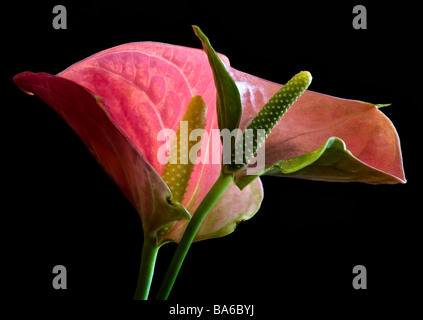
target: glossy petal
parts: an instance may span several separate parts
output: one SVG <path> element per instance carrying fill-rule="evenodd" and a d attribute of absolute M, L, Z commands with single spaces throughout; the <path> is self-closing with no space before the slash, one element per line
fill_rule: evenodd
<path fill-rule="evenodd" d="M 161 233 L 177 220 L 188 219 L 191 217 L 183 206 L 178 203 L 174 204 L 167 201 L 170 197 L 170 191 L 159 175 L 132 143 L 114 124 L 114 118 L 108 111 L 106 100 L 90 92 L 72 81 L 45 73 L 38 73 L 24 72 L 14 78 L 15 83 L 25 92 L 37 96 L 43 100 L 58 113 L 72 128 L 78 135 L 103 168 L 120 188 L 139 213 L 142 220 L 144 231 L 159 243 Z"/>
<path fill-rule="evenodd" d="M 157 133 L 165 128 L 177 131 L 180 122 L 192 97 L 198 95 L 202 97 L 208 107 L 206 128 L 207 133 L 213 128 L 217 128 L 216 107 L 216 92 L 213 81 L 213 77 L 205 53 L 201 50 L 157 43 L 142 42 L 126 44 L 103 51 L 77 63 L 62 72 L 59 76 L 72 80 L 101 96 L 108 102 L 109 111 L 114 117 L 117 126 L 123 131 L 160 175 L 165 167 L 157 160 L 157 151 L 163 143 L 157 140 Z M 195 193 L 201 176 L 205 176 L 206 182 L 200 187 L 207 191 L 218 177 L 219 165 L 207 165 L 199 164 L 194 168 L 182 205 L 188 204 Z M 207 145 L 208 141 L 203 139 L 203 144 Z"/>
<path fill-rule="evenodd" d="M 373 104 L 359 101 L 342 99 L 310 91 L 306 91 L 288 111 L 271 133 L 266 141 L 265 150 L 265 167 L 268 168 L 279 161 L 291 159 L 308 154 L 322 148 L 331 137 L 337 137 L 343 140 L 347 149 L 365 166 L 378 172 L 378 176 L 385 174 L 383 179 L 374 180 L 375 173 L 366 176 L 371 170 L 362 170 L 363 175 L 340 175 L 336 178 L 327 176 L 324 171 L 315 170 L 309 175 L 290 173 L 290 176 L 315 180 L 334 181 L 356 181 L 372 183 L 405 183 L 401 152 L 398 134 L 390 120 Z M 240 126 L 244 130 L 263 105 L 280 89 L 281 85 L 264 80 L 228 67 L 231 74 L 238 86 L 243 104 L 243 113 Z"/>

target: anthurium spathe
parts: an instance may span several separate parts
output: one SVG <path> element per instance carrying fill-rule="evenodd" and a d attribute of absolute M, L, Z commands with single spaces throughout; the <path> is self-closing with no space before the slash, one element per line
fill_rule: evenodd
<path fill-rule="evenodd" d="M 164 128 L 177 129 L 192 97 L 199 94 L 208 105 L 206 131 L 217 128 L 215 101 L 215 92 L 212 73 L 208 66 L 207 58 L 201 50 L 162 44 L 145 42 L 124 45 L 101 52 L 72 66 L 57 76 L 41 73 L 24 72 L 15 77 L 16 84 L 24 91 L 39 96 L 62 116 L 81 138 L 105 170 L 119 186 L 140 214 L 143 224 L 143 229 L 159 244 L 168 241 L 178 241 L 183 231 L 180 225 L 172 227 L 174 221 L 190 219 L 188 212 L 193 213 L 220 173 L 220 164 L 208 164 L 200 163 L 195 167 L 185 193 L 183 204 L 186 209 L 173 202 L 170 191 L 160 177 L 165 167 L 157 160 L 157 150 L 164 143 L 157 140 L 157 133 Z M 236 221 L 246 219 L 256 212 L 262 199 L 262 186 L 258 179 L 249 190 L 241 191 L 233 185 L 228 188 L 220 201 L 225 204 L 225 212 L 222 206 L 216 206 L 214 210 L 222 211 L 220 216 L 211 214 L 209 228 L 206 223 L 198 234 L 198 239 L 205 239 L 226 234 L 235 228 Z M 126 155 L 120 150 L 123 144 L 128 151 L 137 155 L 138 161 L 124 159 Z M 168 214 L 168 210 L 157 203 L 170 207 L 174 212 L 176 206 L 178 214 Z M 157 216 L 152 212 L 152 208 L 158 211 Z M 148 167 L 149 174 L 145 174 L 145 167 Z M 118 132 L 110 138 L 113 131 Z M 232 200 L 226 202 L 225 197 Z M 163 233 L 163 228 L 169 231 Z"/>
<path fill-rule="evenodd" d="M 83 88 L 79 85 L 66 79 L 44 73 L 36 74 L 28 72 L 24 72 L 15 77 L 15 81 L 20 88 L 28 93 L 37 95 L 62 116 L 83 141 L 100 164 L 120 188 L 139 213 L 143 222 L 144 232 L 152 238 L 156 237 L 158 231 L 172 221 L 190 218 L 183 205 L 171 203 L 167 200 L 170 196 L 170 192 L 160 177 L 151 165 L 128 139 L 122 133 L 114 124 L 113 118 L 107 111 L 107 101 Z"/>
<path fill-rule="evenodd" d="M 158 133 L 164 128 L 177 130 L 191 100 L 198 96 L 208 105 L 205 128 L 207 132 L 217 127 L 213 76 L 208 64 L 207 58 L 201 50 L 154 43 L 134 43 L 106 50 L 74 65 L 57 76 L 41 73 L 24 72 L 14 78 L 15 83 L 26 93 L 38 96 L 60 114 L 79 136 L 100 164 L 121 189 L 137 210 L 141 218 L 144 232 L 144 242 L 140 270 L 140 276 L 136 294 L 136 299 L 147 299 L 158 247 L 170 241 L 179 242 L 187 224 L 175 222 L 189 220 L 219 175 L 221 166 L 217 164 L 202 162 L 194 166 L 181 205 L 161 177 L 165 166 L 158 161 L 157 153 L 159 148 Z M 207 239 L 225 235 L 233 231 L 238 222 L 250 218 L 259 208 L 263 195 L 261 182 L 257 179 L 248 189 L 242 191 L 233 184 L 229 185 L 216 204 L 210 211 L 210 215 L 196 235 L 197 240 Z M 208 149 L 209 141 L 205 138 L 203 143 Z"/>
<path fill-rule="evenodd" d="M 344 182 L 349 181 L 356 181 L 377 184 L 386 184 L 405 183 L 399 137 L 392 123 L 379 109 L 379 105 L 353 100 L 343 99 L 314 92 L 308 90 L 298 99 L 293 108 L 288 111 L 274 128 L 266 141 L 265 152 L 265 169 L 260 174 L 301 178 L 315 180 Z M 240 128 L 245 129 L 260 109 L 259 105 L 263 105 L 283 86 L 250 75 L 228 67 L 228 71 L 236 82 L 242 98 L 243 110 Z M 255 176 L 246 176 L 243 171 L 235 179 L 240 187 L 247 185 Z"/>
<path fill-rule="evenodd" d="M 266 138 L 265 151 L 261 150 L 265 161 L 264 168 L 253 174 L 238 170 L 240 165 L 222 169 L 229 172 L 238 171 L 234 181 L 242 189 L 257 177 L 264 174 L 295 177 L 327 181 L 357 181 L 371 183 L 405 183 L 400 145 L 398 135 L 391 121 L 378 110 L 379 105 L 352 100 L 342 99 L 310 91 L 303 92 L 310 84 L 312 78 L 309 72 L 301 72 L 288 82 L 286 87 L 239 71 L 221 61 L 207 38 L 196 25 L 192 27 L 200 39 L 207 54 L 213 71 L 217 92 L 218 111 L 239 124 L 239 128 L 245 133 L 249 129 L 264 129 L 263 135 L 257 145 L 257 132 L 252 132 L 256 140 L 253 154 L 260 151 L 260 146 Z M 237 113 L 238 103 L 242 105 L 242 114 Z M 220 106 L 227 104 L 234 106 L 231 110 Z M 293 110 L 288 109 L 295 103 Z"/>

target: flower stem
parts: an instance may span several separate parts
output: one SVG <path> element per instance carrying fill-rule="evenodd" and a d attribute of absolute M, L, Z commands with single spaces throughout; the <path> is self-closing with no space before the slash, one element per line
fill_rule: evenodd
<path fill-rule="evenodd" d="M 202 222 L 207 215 L 209 211 L 220 197 L 233 180 L 232 174 L 227 174 L 222 172 L 214 184 L 200 204 L 189 223 L 185 231 L 173 257 L 158 293 L 156 299 L 159 300 L 166 300 L 168 297 L 175 281 L 183 262 L 188 251 Z"/>
<path fill-rule="evenodd" d="M 147 300 L 149 293 L 154 271 L 155 264 L 159 246 L 156 245 L 154 240 L 147 236 L 144 236 L 144 240 L 138 280 L 136 291 L 134 296 L 134 300 Z"/>

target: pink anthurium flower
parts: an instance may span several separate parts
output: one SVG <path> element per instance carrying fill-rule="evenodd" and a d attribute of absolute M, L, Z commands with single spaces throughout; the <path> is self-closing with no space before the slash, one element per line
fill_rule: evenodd
<path fill-rule="evenodd" d="M 164 167 L 157 159 L 157 151 L 162 143 L 157 141 L 157 133 L 164 128 L 176 129 L 191 98 L 195 95 L 201 95 L 208 106 L 206 130 L 217 129 L 215 101 L 216 94 L 212 74 L 205 54 L 202 50 L 158 43 L 141 42 L 122 45 L 103 51 L 73 65 L 56 76 L 44 73 L 23 72 L 15 77 L 14 81 L 25 92 L 37 95 L 61 115 L 81 138 L 105 170 L 119 186 L 140 214 L 145 231 L 155 237 L 161 227 L 190 217 L 182 206 L 166 201 L 171 197 L 170 191 L 160 177 Z M 291 159 L 318 150 L 333 136 L 343 140 L 356 161 L 356 172 L 351 172 L 330 164 L 318 168 L 305 168 L 285 175 L 310 179 L 336 181 L 360 181 L 372 183 L 405 183 L 398 135 L 389 119 L 373 104 L 328 96 L 310 91 L 306 91 L 275 127 L 266 142 L 266 167 L 282 160 Z M 213 223 L 205 223 L 197 236 L 199 240 L 223 235 L 233 230 L 236 221 L 248 218 L 256 212 L 262 199 L 262 187 L 258 178 L 242 192 L 232 185 L 219 200 L 223 204 L 216 206 L 206 219 Z M 236 83 L 241 95 L 243 110 L 240 127 L 244 129 L 265 103 L 282 86 L 230 68 L 227 57 L 220 56 Z M 182 204 L 192 214 L 220 173 L 220 165 L 199 163 L 195 168 L 186 191 L 186 195 Z M 165 234 L 156 239 L 158 244 L 164 241 L 178 241 L 183 230 L 178 223 Z M 274 170 L 270 174 L 284 175 Z"/>
<path fill-rule="evenodd" d="M 220 86 L 216 91 L 216 71 L 230 74 L 240 95 L 243 112 L 238 127 L 244 131 L 265 104 L 282 86 L 233 69 L 225 56 L 221 55 L 217 68 L 212 53 L 197 27 L 207 54 L 202 50 L 166 44 L 146 42 L 124 44 L 98 53 L 73 65 L 56 76 L 45 73 L 22 72 L 13 79 L 25 93 L 36 95 L 57 111 L 79 136 L 100 164 L 131 202 L 141 217 L 145 238 L 155 247 L 170 241 L 183 243 L 183 236 L 192 215 L 199 208 L 204 207 L 205 219 L 195 234 L 195 240 L 209 239 L 225 235 L 233 231 L 238 222 L 252 217 L 259 209 L 263 196 L 262 186 L 258 176 L 265 174 L 328 181 L 357 181 L 371 183 L 405 183 L 399 139 L 391 121 L 382 114 L 374 104 L 337 98 L 310 91 L 306 91 L 276 125 L 266 139 L 264 168 L 253 175 L 246 174 L 246 168 L 234 171 L 234 181 L 221 164 L 210 161 L 201 161 L 194 165 L 182 200 L 178 200 L 164 180 L 163 174 L 165 167 L 159 159 L 158 154 L 163 142 L 157 137 L 164 128 L 177 131 L 191 101 L 199 96 L 207 107 L 205 127 L 206 137 L 201 140 L 202 152 L 213 155 L 212 130 L 218 130 L 221 123 L 237 124 L 237 113 L 220 100 L 224 88 Z M 212 196 L 218 201 L 209 209 L 203 202 L 215 187 L 218 181 L 226 184 L 223 193 Z M 225 116 L 219 109 L 236 115 L 225 123 Z M 222 175 L 230 176 L 230 180 L 221 179 Z M 184 244 L 188 250 L 191 239 Z M 153 252 L 149 260 L 156 260 Z M 169 277 L 168 283 L 175 281 Z"/>
<path fill-rule="evenodd" d="M 192 97 L 199 94 L 208 105 L 206 131 L 217 128 L 215 101 L 216 97 L 212 73 L 208 65 L 207 58 L 202 50 L 157 43 L 142 42 L 127 44 L 103 51 L 75 64 L 56 76 L 45 73 L 22 72 L 13 79 L 24 92 L 38 96 L 60 114 L 79 136 L 103 168 L 118 185 L 137 210 L 142 220 L 144 232 L 159 245 L 168 241 L 178 242 L 185 228 L 174 221 L 188 220 L 215 181 L 220 172 L 221 164 L 201 163 L 195 166 L 181 205 L 172 201 L 171 192 L 161 177 L 165 166 L 158 161 L 157 152 L 162 143 L 157 140 L 157 133 L 166 127 L 176 131 Z M 242 191 L 233 184 L 228 188 L 213 209 L 197 235 L 198 240 L 222 236 L 233 231 L 237 222 L 251 217 L 259 208 L 263 196 L 262 183 L 258 180 Z"/>

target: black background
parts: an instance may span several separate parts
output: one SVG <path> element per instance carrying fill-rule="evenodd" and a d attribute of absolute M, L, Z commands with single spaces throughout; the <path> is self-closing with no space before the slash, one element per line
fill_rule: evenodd
<path fill-rule="evenodd" d="M 268 315 L 282 315 L 294 303 L 299 303 L 300 311 L 315 303 L 328 310 L 345 303 L 344 313 L 382 304 L 377 310 L 385 310 L 399 305 L 399 300 L 419 285 L 420 270 L 416 260 L 421 252 L 421 228 L 418 222 L 421 210 L 418 170 L 421 102 L 420 95 L 421 51 L 421 33 L 417 5 L 358 2 L 327 3 L 280 2 L 198 3 L 174 2 L 170 5 L 154 1 L 87 2 L 83 5 L 62 1 L 10 5 L 3 11 L 2 32 L 5 36 L 2 79 L 4 83 L 2 168 L 4 173 L 3 208 L 4 261 L 8 296 L 24 302 L 95 301 L 131 301 L 134 292 L 142 246 L 142 227 L 136 212 L 64 121 L 39 99 L 25 95 L 12 83 L 12 76 L 23 71 L 57 73 L 83 58 L 113 46 L 136 41 L 155 41 L 200 48 L 201 44 L 191 29 L 191 24 L 197 24 L 209 38 L 215 50 L 227 55 L 236 69 L 282 84 L 300 70 L 309 70 L 313 76 L 312 90 L 340 97 L 378 103 L 393 103 L 390 107 L 381 109 L 393 122 L 401 138 L 407 185 L 375 186 L 355 183 L 341 184 L 264 177 L 264 202 L 254 218 L 241 224 L 233 234 L 219 239 L 203 241 L 192 246 L 167 304 L 131 304 L 141 316 L 152 310 L 161 316 L 177 301 L 186 305 L 224 303 L 256 304 L 256 317 L 261 319 Z M 176 246 L 170 243 L 160 250 L 151 295 L 155 294 Z M 68 274 L 68 290 L 54 290 L 51 284 L 53 267 L 59 264 L 66 266 Z M 368 275 L 368 290 L 354 290 L 352 269 L 357 264 L 365 265 Z M 366 5 L 368 18 L 366 31 L 352 28 L 353 7 L 357 4 Z M 52 9 L 57 3 L 67 7 L 67 30 L 54 30 Z"/>

